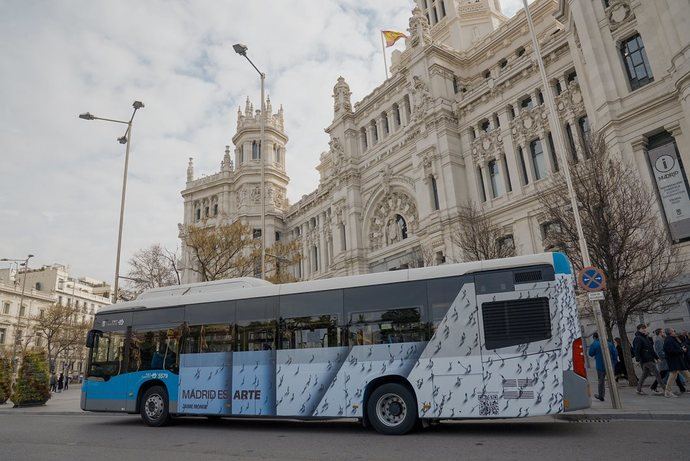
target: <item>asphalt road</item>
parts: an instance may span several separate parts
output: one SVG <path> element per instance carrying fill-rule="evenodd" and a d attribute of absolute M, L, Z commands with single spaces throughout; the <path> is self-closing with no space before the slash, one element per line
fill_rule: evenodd
<path fill-rule="evenodd" d="M 217 421 L 195 418 L 177 419 L 174 425 L 163 428 L 144 427 L 137 416 L 83 414 L 63 415 L 0 414 L 0 460 L 15 460 L 145 460 L 286 459 L 368 460 L 377 459 L 411 460 L 473 459 L 592 460 L 609 456 L 613 459 L 688 459 L 690 452 L 690 422 L 621 421 L 602 423 L 575 423 L 555 421 L 545 418 L 538 420 L 444 423 L 419 432 L 400 437 L 382 436 L 349 421 L 321 422 L 307 422 L 228 419 Z"/>

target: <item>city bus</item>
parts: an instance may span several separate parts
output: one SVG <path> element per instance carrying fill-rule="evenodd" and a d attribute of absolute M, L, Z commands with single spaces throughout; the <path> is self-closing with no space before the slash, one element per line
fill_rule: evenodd
<path fill-rule="evenodd" d="M 454 419 L 515 418 L 562 413 L 591 406 L 570 262 L 559 252 L 427 267 L 276 285 L 259 279 L 245 278 L 160 288 L 145 292 L 135 300 L 109 305 L 96 314 L 93 329 L 87 334 L 88 366 L 81 396 L 82 410 L 139 414 L 149 426 L 162 426 L 176 416 L 293 418 L 298 419 L 356 418 L 383 434 L 403 434 L 426 422 Z"/>

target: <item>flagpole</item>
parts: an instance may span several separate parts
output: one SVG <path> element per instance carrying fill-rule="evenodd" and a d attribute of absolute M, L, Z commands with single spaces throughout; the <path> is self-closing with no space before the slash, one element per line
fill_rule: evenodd
<path fill-rule="evenodd" d="M 384 64 L 385 72 L 386 79 L 388 79 L 388 70 L 386 57 L 385 48 L 384 36 L 383 31 L 380 32 L 381 38 L 382 48 Z"/>

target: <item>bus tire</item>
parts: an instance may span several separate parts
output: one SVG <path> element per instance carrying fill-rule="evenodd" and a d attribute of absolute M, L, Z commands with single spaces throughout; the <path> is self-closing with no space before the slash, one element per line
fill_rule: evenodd
<path fill-rule="evenodd" d="M 402 435 L 407 433 L 415 427 L 417 420 L 417 410 L 414 397 L 410 391 L 403 385 L 396 383 L 385 383 L 374 390 L 369 397 L 367 404 L 367 412 L 368 418 L 371 424 L 377 432 L 388 435 Z"/>
<path fill-rule="evenodd" d="M 148 426 L 155 427 L 160 427 L 168 424 L 170 420 L 168 396 L 166 389 L 161 386 L 153 386 L 146 390 L 142 398 L 140 413 L 143 420 Z"/>

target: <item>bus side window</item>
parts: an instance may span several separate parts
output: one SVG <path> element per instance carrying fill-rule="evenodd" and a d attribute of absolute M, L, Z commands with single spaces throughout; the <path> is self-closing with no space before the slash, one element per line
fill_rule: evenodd
<path fill-rule="evenodd" d="M 177 373 L 179 368 L 179 357 L 178 344 L 182 334 L 182 325 L 176 329 L 171 328 L 167 329 L 143 331 L 134 331 L 131 337 L 130 348 L 129 372 L 152 370 L 166 370 Z"/>
<path fill-rule="evenodd" d="M 452 277 L 448 278 L 427 280 L 427 290 L 429 301 L 432 329 L 431 334 L 433 335 L 438 325 L 444 318 L 448 310 L 454 301 L 460 294 L 464 281 L 462 277 Z"/>
<path fill-rule="evenodd" d="M 237 351 L 251 351 L 274 350 L 276 337 L 277 323 L 276 317 L 277 311 L 277 296 L 275 297 L 255 298 L 238 300 L 237 307 Z"/>
<path fill-rule="evenodd" d="M 295 318 L 281 319 L 280 327 L 281 337 L 280 345 L 282 349 L 297 349 L 308 348 L 335 347 L 341 345 L 341 330 L 338 324 L 338 316 L 323 315 L 322 316 L 300 317 Z"/>
<path fill-rule="evenodd" d="M 393 309 L 384 311 L 352 313 L 350 320 L 350 346 L 361 345 L 388 344 L 396 343 L 424 341 L 426 336 L 426 326 L 421 320 L 420 308 L 409 308 Z"/>

